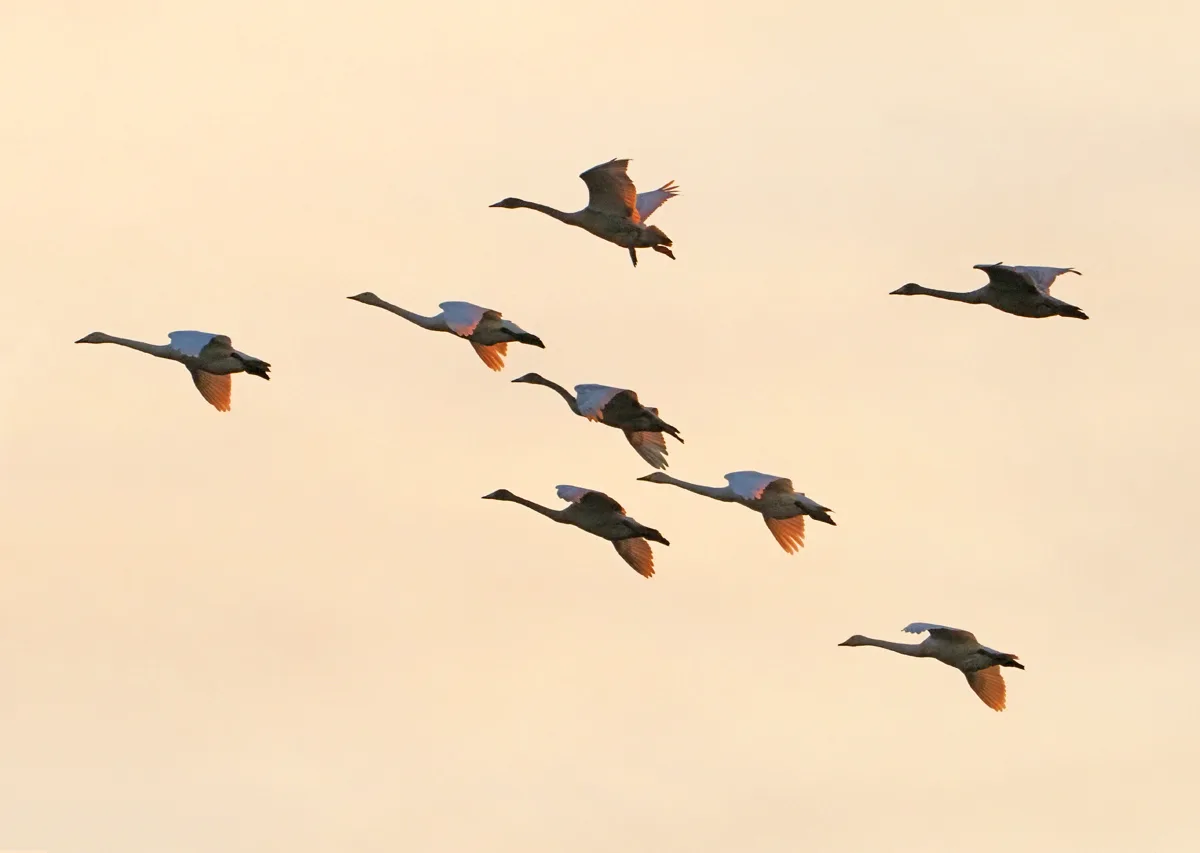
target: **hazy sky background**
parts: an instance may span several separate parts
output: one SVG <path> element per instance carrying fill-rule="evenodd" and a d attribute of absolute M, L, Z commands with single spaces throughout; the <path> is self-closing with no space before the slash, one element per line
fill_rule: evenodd
<path fill-rule="evenodd" d="M 0 341 L 0 686 L 0 846 L 73 853 L 508 851 L 515 853 L 1182 851 L 1195 849 L 1199 694 L 1195 651 L 1197 430 L 1196 199 L 1200 190 L 1200 10 L 1179 2 L 704 4 L 666 0 L 624 9 L 555 2 L 43 2 L 0 8 L 0 270 L 8 332 Z M 582 422 L 547 390 L 507 382 L 531 369 L 559 382 L 630 386 L 682 431 L 687 445 L 670 444 L 671 474 L 711 485 L 738 468 L 779 473 L 837 512 L 838 528 L 813 524 L 803 553 L 787 557 L 752 513 L 635 479 L 648 471 L 616 431 Z M 642 190 L 676 179 L 684 193 L 655 214 L 679 260 L 644 251 L 636 270 L 623 250 L 531 212 L 487 209 L 508 194 L 576 210 L 587 200 L 579 171 L 624 156 Z M 855 632 L 893 639 L 914 619 L 962 626 L 1028 665 L 1007 675 L 1009 710 L 991 713 L 946 666 L 836 644 Z M 670 539 L 647 582 L 600 540 L 480 496 L 502 486 L 554 507 L 558 482 L 603 489 Z M 207 406 L 181 367 L 124 350 L 71 343 L 94 329 L 160 343 L 174 329 L 217 331 L 273 365 L 272 382 L 236 376 L 231 414 Z M 1076 265 L 1055 291 L 1093 318 L 1039 320 L 888 292 L 906 281 L 965 291 L 986 281 L 973 263 Z M 365 289 L 420 313 L 457 298 L 496 308 L 546 341 L 546 351 L 514 346 L 504 373 L 490 374 L 466 345 L 344 298 Z"/>

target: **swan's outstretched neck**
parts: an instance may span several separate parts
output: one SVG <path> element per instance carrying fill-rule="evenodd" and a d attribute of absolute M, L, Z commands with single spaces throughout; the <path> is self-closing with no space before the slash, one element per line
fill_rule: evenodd
<path fill-rule="evenodd" d="M 537 374 L 529 374 L 512 381 L 545 386 L 553 390 L 559 394 L 566 402 L 572 412 L 578 415 L 580 414 L 576 397 L 568 391 L 562 386 Z"/>
<path fill-rule="evenodd" d="M 650 482 L 669 484 L 691 492 L 717 500 L 735 503 L 737 499 L 727 487 L 715 487 L 696 484 L 681 480 L 663 472 L 656 472 L 653 474 L 647 475 L 638 479 Z"/>
<path fill-rule="evenodd" d="M 366 292 L 353 296 L 347 297 L 348 299 L 381 308 L 397 315 L 417 325 L 427 329 L 438 331 L 448 330 L 441 316 L 429 317 L 412 312 L 388 302 L 370 292 Z"/>
<path fill-rule="evenodd" d="M 548 508 L 530 500 L 521 497 L 510 492 L 504 492 L 501 494 L 496 495 L 493 499 L 505 500 L 522 505 L 557 522 L 565 523 L 560 511 Z"/>
<path fill-rule="evenodd" d="M 982 289 L 964 292 L 950 291 L 928 288 L 918 284 L 909 284 L 904 290 L 904 295 L 924 295 L 942 299 L 970 304 L 980 304 L 984 301 Z"/>
<path fill-rule="evenodd" d="M 867 637 L 858 636 L 838 645 L 859 646 L 872 646 L 885 649 L 905 655 L 917 657 L 923 657 L 927 656 L 922 644 L 914 644 L 894 642 Z"/>
<path fill-rule="evenodd" d="M 509 199 L 502 203 L 493 206 L 502 206 L 514 209 L 521 208 L 537 211 L 556 219 L 567 224 L 578 225 L 571 213 L 565 212 L 540 203 L 519 199 Z"/>
<path fill-rule="evenodd" d="M 118 337 L 99 332 L 95 332 L 75 342 L 78 343 L 107 343 L 119 345 L 158 357 L 182 362 L 186 359 L 181 353 L 166 345 L 157 345 L 130 339 Z"/>

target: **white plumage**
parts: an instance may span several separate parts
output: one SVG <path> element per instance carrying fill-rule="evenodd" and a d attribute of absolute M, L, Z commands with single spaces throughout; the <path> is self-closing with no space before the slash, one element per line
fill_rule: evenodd
<path fill-rule="evenodd" d="M 617 395 L 627 390 L 598 384 L 579 384 L 574 386 L 579 414 L 591 420 L 600 420 L 603 408 Z"/>

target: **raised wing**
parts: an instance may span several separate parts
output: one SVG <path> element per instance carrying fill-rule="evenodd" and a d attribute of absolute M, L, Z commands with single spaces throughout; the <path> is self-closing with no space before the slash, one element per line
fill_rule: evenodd
<path fill-rule="evenodd" d="M 500 319 L 500 313 L 490 309 L 486 309 L 468 302 L 451 301 L 440 303 L 445 322 L 452 332 L 463 337 L 468 337 L 474 332 L 480 321 L 489 315 L 495 319 Z"/>
<path fill-rule="evenodd" d="M 654 575 L 653 554 L 649 544 L 644 538 L 635 538 L 614 541 L 613 545 L 619 555 L 637 572 L 645 578 L 649 578 Z"/>
<path fill-rule="evenodd" d="M 507 354 L 507 342 L 502 342 L 490 345 L 482 345 L 472 341 L 471 344 L 475 352 L 485 364 L 487 366 L 494 371 L 499 371 L 503 369 L 504 365 L 504 359 Z"/>
<path fill-rule="evenodd" d="M 1018 268 L 998 263 L 996 264 L 978 264 L 972 267 L 986 272 L 991 286 L 997 289 L 1015 293 L 1026 293 L 1035 294 L 1041 292 L 1032 278 L 1029 277 Z"/>
<path fill-rule="evenodd" d="M 219 411 L 226 412 L 230 410 L 232 380 L 230 374 L 216 375 L 200 370 L 192 370 L 191 372 L 194 383 L 204 399 Z"/>
<path fill-rule="evenodd" d="M 662 432 L 650 431 L 632 431 L 626 430 L 624 434 L 631 445 L 639 455 L 644 460 L 653 467 L 660 470 L 667 467 L 666 457 L 667 451 L 665 441 Z"/>
<path fill-rule="evenodd" d="M 631 219 L 637 222 L 636 192 L 634 184 L 627 175 L 628 159 L 614 159 L 589 169 L 579 175 L 589 189 L 589 201 L 587 207 L 592 210 Z"/>
<path fill-rule="evenodd" d="M 736 495 L 745 500 L 755 500 L 760 499 L 765 491 L 774 485 L 778 488 L 785 488 L 789 493 L 792 489 L 790 480 L 754 471 L 740 471 L 726 474 L 725 478 Z"/>
<path fill-rule="evenodd" d="M 977 642 L 974 636 L 971 632 L 946 626 L 930 623 L 916 622 L 904 627 L 903 632 L 916 634 L 927 632 L 934 636 L 952 640 L 973 642 Z"/>
<path fill-rule="evenodd" d="M 637 194 L 636 199 L 636 207 L 640 220 L 644 222 L 650 215 L 669 199 L 677 195 L 679 191 L 674 182 L 670 181 L 659 189 Z"/>
<path fill-rule="evenodd" d="M 768 528 L 782 548 L 789 554 L 793 554 L 804 546 L 805 523 L 803 514 L 786 519 L 776 519 L 764 516 L 765 521 Z"/>
<path fill-rule="evenodd" d="M 575 386 L 576 398 L 576 404 L 581 415 L 592 420 L 599 420 L 605 406 L 615 397 L 626 390 L 597 384 L 581 384 Z"/>
<path fill-rule="evenodd" d="M 1015 266 L 1011 268 L 1016 270 L 1030 278 L 1038 289 L 1044 293 L 1048 294 L 1052 285 L 1059 276 L 1068 273 L 1073 273 L 1077 275 L 1082 275 L 1079 271 L 1073 268 L 1061 268 L 1034 266 Z"/>
<path fill-rule="evenodd" d="M 199 357 L 202 351 L 214 338 L 221 337 L 210 333 L 195 331 L 175 331 L 168 334 L 171 347 L 182 354 L 193 357 Z"/>
<path fill-rule="evenodd" d="M 556 492 L 559 498 L 582 506 L 586 508 L 614 512 L 624 515 L 626 510 L 616 501 L 602 492 L 569 485 L 560 485 L 556 487 Z"/>
<path fill-rule="evenodd" d="M 964 673 L 970 687 L 988 707 L 996 711 L 1003 711 L 1006 706 L 1006 686 L 999 666 L 994 666 L 985 669 Z"/>

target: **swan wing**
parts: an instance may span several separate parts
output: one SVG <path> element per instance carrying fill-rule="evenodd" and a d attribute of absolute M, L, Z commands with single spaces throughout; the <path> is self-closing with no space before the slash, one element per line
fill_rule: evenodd
<path fill-rule="evenodd" d="M 933 623 L 916 622 L 904 627 L 903 632 L 916 634 L 927 632 L 932 636 L 954 641 L 978 643 L 971 632 Z"/>
<path fill-rule="evenodd" d="M 184 355 L 194 357 L 199 357 L 206 346 L 215 339 L 223 337 L 210 333 L 188 330 L 186 331 L 176 331 L 169 333 L 170 347 Z M 228 344 L 228 338 L 224 339 Z"/>
<path fill-rule="evenodd" d="M 649 578 L 654 575 L 653 556 L 652 550 L 648 542 L 643 538 L 632 538 L 614 541 L 613 545 L 619 555 L 637 572 L 645 578 Z"/>
<path fill-rule="evenodd" d="M 678 195 L 679 191 L 675 182 L 671 181 L 657 189 L 636 195 L 636 207 L 640 220 L 644 222 L 649 216 L 668 200 Z"/>
<path fill-rule="evenodd" d="M 592 420 L 599 420 L 604 408 L 613 398 L 622 393 L 624 389 L 596 384 L 580 384 L 575 386 L 576 398 L 576 403 L 581 415 Z"/>
<path fill-rule="evenodd" d="M 1079 271 L 1073 268 L 1061 268 L 1038 266 L 1016 266 L 1012 268 L 1027 276 L 1042 293 L 1049 294 L 1050 288 L 1058 277 L 1067 273 L 1073 273 L 1077 275 L 1083 275 Z"/>
<path fill-rule="evenodd" d="M 615 159 L 588 169 L 579 176 L 587 185 L 589 193 L 588 209 L 637 221 L 636 193 L 635 186 L 627 174 L 629 159 Z"/>
<path fill-rule="evenodd" d="M 745 500 L 759 500 L 768 488 L 784 489 L 789 493 L 793 491 L 789 480 L 772 475 L 754 471 L 739 471 L 726 474 L 725 478 L 733 492 L 739 497 Z"/>
<path fill-rule="evenodd" d="M 973 267 L 983 271 L 989 276 L 989 285 L 998 290 L 1013 293 L 1036 294 L 1041 292 L 1034 281 L 1019 268 L 999 263 L 995 264 L 978 264 Z"/>
<path fill-rule="evenodd" d="M 654 431 L 638 431 L 626 430 L 624 433 L 628 441 L 642 459 L 655 468 L 660 470 L 667 467 L 666 456 L 667 450 L 663 433 Z"/>
<path fill-rule="evenodd" d="M 226 412 L 230 410 L 232 378 L 229 374 L 219 375 L 208 373 L 202 370 L 192 370 L 191 374 L 195 385 L 204 399 L 219 411 Z"/>
<path fill-rule="evenodd" d="M 763 516 L 768 528 L 783 550 L 789 554 L 793 554 L 804 546 L 805 522 L 803 514 L 785 519 L 777 519 Z"/>
<path fill-rule="evenodd" d="M 556 487 L 556 492 L 559 498 L 577 504 L 587 509 L 595 509 L 625 515 L 625 510 L 619 503 L 607 495 L 598 491 L 570 485 L 560 485 Z"/>
<path fill-rule="evenodd" d="M 984 669 L 965 673 L 966 679 L 970 687 L 987 706 L 996 711 L 1003 711 L 1006 706 L 1006 685 L 999 666 L 994 666 Z"/>
<path fill-rule="evenodd" d="M 501 316 L 499 312 L 483 308 L 468 302 L 454 301 L 440 303 L 445 323 L 453 333 L 463 337 L 469 337 L 484 318 L 488 317 L 499 320 Z"/>
<path fill-rule="evenodd" d="M 482 345 L 472 341 L 471 345 L 478 356 L 492 371 L 501 371 L 504 366 L 504 359 L 507 354 L 507 342 L 501 342 L 490 345 Z"/>

